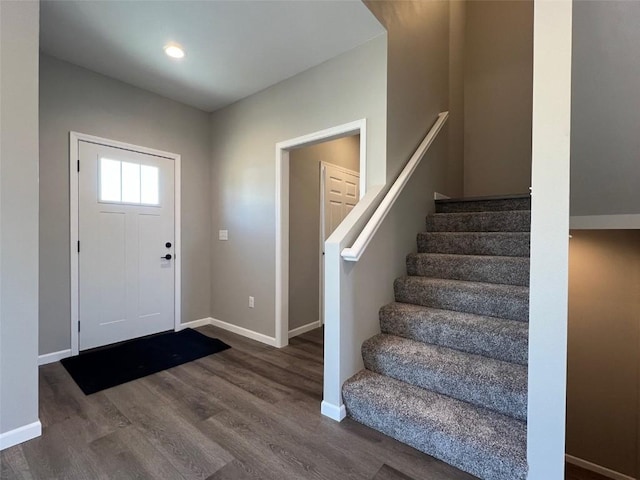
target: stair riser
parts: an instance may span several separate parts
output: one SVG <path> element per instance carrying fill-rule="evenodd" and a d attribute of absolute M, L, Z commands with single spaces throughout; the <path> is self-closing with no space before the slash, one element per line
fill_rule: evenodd
<path fill-rule="evenodd" d="M 393 304 L 383 307 L 380 311 L 380 323 L 382 332 L 430 344 L 456 349 L 462 351 L 523 365 L 527 365 L 528 357 L 528 327 L 525 322 L 514 322 L 484 317 L 465 319 L 462 314 L 440 310 L 426 311 L 404 311 L 396 309 Z"/>
<path fill-rule="evenodd" d="M 529 286 L 529 259 L 525 257 L 503 257 L 481 256 L 411 254 L 407 255 L 407 275 L 480 282 L 525 286 Z"/>
<path fill-rule="evenodd" d="M 529 196 L 525 198 L 519 198 L 496 200 L 455 201 L 435 201 L 436 213 L 452 213 L 469 212 L 492 211 L 531 210 L 531 200 Z"/>
<path fill-rule="evenodd" d="M 529 257 L 530 251 L 529 247 L 530 237 L 528 233 L 437 233 L 423 232 L 418 234 L 417 240 L 419 253 L 436 253 L 466 255 L 485 255 L 496 256 Z"/>
<path fill-rule="evenodd" d="M 406 277 L 396 280 L 394 286 L 395 298 L 397 302 L 419 305 L 442 309 L 476 314 L 521 321 L 528 321 L 529 307 L 528 303 L 529 299 L 528 289 L 524 287 L 511 287 L 512 291 L 501 288 L 491 288 L 500 286 L 488 284 L 448 285 L 420 282 L 421 277 Z"/>
<path fill-rule="evenodd" d="M 488 212 L 445 214 L 430 215 L 426 217 L 426 230 L 432 232 L 529 232 L 531 220 L 530 215 L 530 211 L 514 211 L 512 212 Z"/>
<path fill-rule="evenodd" d="M 496 418 L 490 423 L 477 411 L 467 412 L 468 407 L 461 403 L 455 403 L 457 407 L 446 409 L 450 402 L 447 398 L 429 394 L 420 401 L 402 391 L 393 391 L 393 395 L 387 395 L 383 389 L 394 389 L 396 385 L 363 385 L 358 376 L 348 380 L 343 388 L 343 396 L 348 416 L 365 425 L 484 480 L 526 480 L 526 459 L 522 446 L 526 439 L 526 426 L 520 422 Z M 429 415 L 426 411 L 447 411 L 446 417 L 459 418 L 460 423 L 456 429 L 443 428 L 442 421 Z M 373 394 L 367 388 L 374 390 L 380 390 L 380 394 Z M 499 445 L 507 440 L 515 444 Z M 477 428 L 477 435 L 469 434 Z"/>
<path fill-rule="evenodd" d="M 479 362 L 475 365 L 459 364 L 452 368 L 447 367 L 447 359 L 416 350 L 412 351 L 411 346 L 407 346 L 402 350 L 382 344 L 377 343 L 375 337 L 363 343 L 362 352 L 365 368 L 373 372 L 393 378 L 418 387 L 426 389 L 525 421 L 527 408 L 526 377 L 526 368 L 487 359 L 483 361 L 492 365 L 481 371 Z M 469 375 L 465 372 L 474 369 L 474 375 Z M 412 344 L 407 339 L 403 343 Z M 467 361 L 474 361 L 472 356 Z"/>

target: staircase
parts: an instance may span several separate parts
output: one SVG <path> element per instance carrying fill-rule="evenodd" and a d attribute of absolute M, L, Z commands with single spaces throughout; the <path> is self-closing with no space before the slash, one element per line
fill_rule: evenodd
<path fill-rule="evenodd" d="M 530 196 L 518 196 L 436 201 L 436 214 L 427 216 L 427 231 L 418 235 L 418 253 L 407 255 L 407 276 L 397 279 L 394 284 L 395 302 L 380 308 L 381 334 L 367 340 L 361 347 L 365 368 L 343 384 L 343 398 L 349 417 L 484 480 L 525 480 L 527 475 L 526 448 L 529 267 Z"/>

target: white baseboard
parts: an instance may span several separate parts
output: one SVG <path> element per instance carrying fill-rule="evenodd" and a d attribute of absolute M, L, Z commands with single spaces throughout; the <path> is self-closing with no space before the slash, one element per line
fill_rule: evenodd
<path fill-rule="evenodd" d="M 42 433 L 42 426 L 39 420 L 30 424 L 22 426 L 4 433 L 0 433 L 0 451 L 19 444 L 40 436 Z"/>
<path fill-rule="evenodd" d="M 260 342 L 272 346 L 276 346 L 276 339 L 260 333 L 241 327 L 213 318 L 211 318 L 210 324 L 223 329 Z"/>
<path fill-rule="evenodd" d="M 438 192 L 434 192 L 434 200 L 441 200 L 450 199 L 451 197 L 445 195 Z"/>
<path fill-rule="evenodd" d="M 325 401 L 322 401 L 321 406 L 321 413 L 325 416 L 339 422 L 343 420 L 346 416 L 346 409 L 344 405 L 339 406 L 329 403 Z"/>
<path fill-rule="evenodd" d="M 640 229 L 640 214 L 618 214 L 614 215 L 603 215 L 581 216 L 570 216 L 570 228 L 577 230 L 588 230 L 592 229 L 596 230 L 601 229 Z"/>
<path fill-rule="evenodd" d="M 179 325 L 176 330 L 176 331 L 180 331 L 185 329 L 188 328 L 196 328 L 208 325 L 210 325 L 212 321 L 212 317 L 207 317 L 205 318 L 199 319 L 184 323 L 179 324 Z"/>
<path fill-rule="evenodd" d="M 321 321 L 319 320 L 314 322 L 313 322 L 291 330 L 288 333 L 288 338 L 292 338 L 294 337 L 315 329 L 319 328 L 321 325 Z"/>
<path fill-rule="evenodd" d="M 637 480 L 637 479 L 596 464 L 590 462 L 567 454 L 565 457 L 567 462 L 582 468 L 599 474 L 614 480 Z"/>
<path fill-rule="evenodd" d="M 56 362 L 60 360 L 71 356 L 71 349 L 67 349 L 59 351 L 41 355 L 39 355 L 38 360 L 38 365 L 44 365 Z"/>

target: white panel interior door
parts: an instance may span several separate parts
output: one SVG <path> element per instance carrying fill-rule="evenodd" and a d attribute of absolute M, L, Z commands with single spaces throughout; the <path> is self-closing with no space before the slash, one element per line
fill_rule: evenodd
<path fill-rule="evenodd" d="M 357 203 L 360 197 L 359 186 L 359 173 L 321 161 L 321 200 L 320 257 L 320 319 L 324 324 L 324 242 L 344 219 Z"/>
<path fill-rule="evenodd" d="M 322 172 L 324 189 L 323 190 L 323 236 L 322 241 L 324 242 L 344 219 L 357 203 L 359 199 L 359 173 L 324 162 L 322 164 Z"/>
<path fill-rule="evenodd" d="M 79 141 L 80 170 L 78 187 L 79 209 L 79 318 L 80 322 L 79 349 L 83 350 L 172 329 L 174 325 L 174 160 L 88 142 Z"/>

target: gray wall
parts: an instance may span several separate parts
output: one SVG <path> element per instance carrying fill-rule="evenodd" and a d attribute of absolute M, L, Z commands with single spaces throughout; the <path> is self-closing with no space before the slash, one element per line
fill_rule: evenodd
<path fill-rule="evenodd" d="M 386 36 L 382 35 L 344 54 L 212 114 L 212 147 L 211 200 L 213 237 L 211 266 L 212 272 L 211 317 L 272 337 L 275 333 L 275 143 L 367 117 L 368 184 L 384 183 L 386 140 Z M 228 229 L 229 241 L 217 241 L 218 229 Z M 255 308 L 248 309 L 248 295 L 255 296 Z"/>
<path fill-rule="evenodd" d="M 520 193 L 527 193 L 531 184 L 531 154 L 533 55 L 533 1 L 490 1 L 480 0 L 467 2 L 466 11 L 464 85 L 464 156 L 464 196 L 475 196 Z"/>
<path fill-rule="evenodd" d="M 320 162 L 330 163 L 359 173 L 360 151 L 359 147 L 360 135 L 355 135 L 303 148 L 290 151 L 290 177 L 289 246 L 289 330 L 293 329 L 319 320 L 319 283 L 320 269 L 319 262 L 320 240 Z"/>
<path fill-rule="evenodd" d="M 364 1 L 367 6 L 388 31 L 388 77 L 387 158 L 387 182 L 395 179 L 426 134 L 439 112 L 447 110 L 449 102 L 449 1 L 410 1 L 398 2 L 393 1 Z M 451 178 L 451 185 L 443 185 L 441 193 L 455 193 L 458 181 Z"/>
<path fill-rule="evenodd" d="M 462 196 L 464 183 L 464 77 L 466 10 L 466 0 L 450 0 L 449 34 L 449 113 L 448 128 L 449 145 L 447 173 L 447 183 L 450 189 L 449 196 L 456 197 Z"/>
<path fill-rule="evenodd" d="M 182 322 L 209 317 L 210 273 L 208 262 L 210 255 L 210 145 L 209 114 L 48 56 L 41 55 L 40 60 L 40 253 L 40 354 L 49 353 L 70 348 L 69 206 L 68 135 L 70 130 L 180 154 L 182 159 Z"/>
<path fill-rule="evenodd" d="M 0 7 L 0 270 L 0 434 L 38 421 L 38 378 L 37 349 L 38 327 L 38 71 L 38 42 L 39 2 L 23 2 L 1 1 Z"/>
<path fill-rule="evenodd" d="M 571 159 L 571 215 L 640 214 L 640 158 L 640 96 L 637 89 L 640 84 L 640 57 L 637 52 L 640 41 L 640 1 L 586 1 L 574 2 L 573 25 Z"/>
<path fill-rule="evenodd" d="M 636 478 L 640 471 L 640 447 L 638 440 L 640 421 L 640 248 L 640 230 L 574 231 L 570 243 L 567 414 L 567 453 L 574 456 Z"/>

